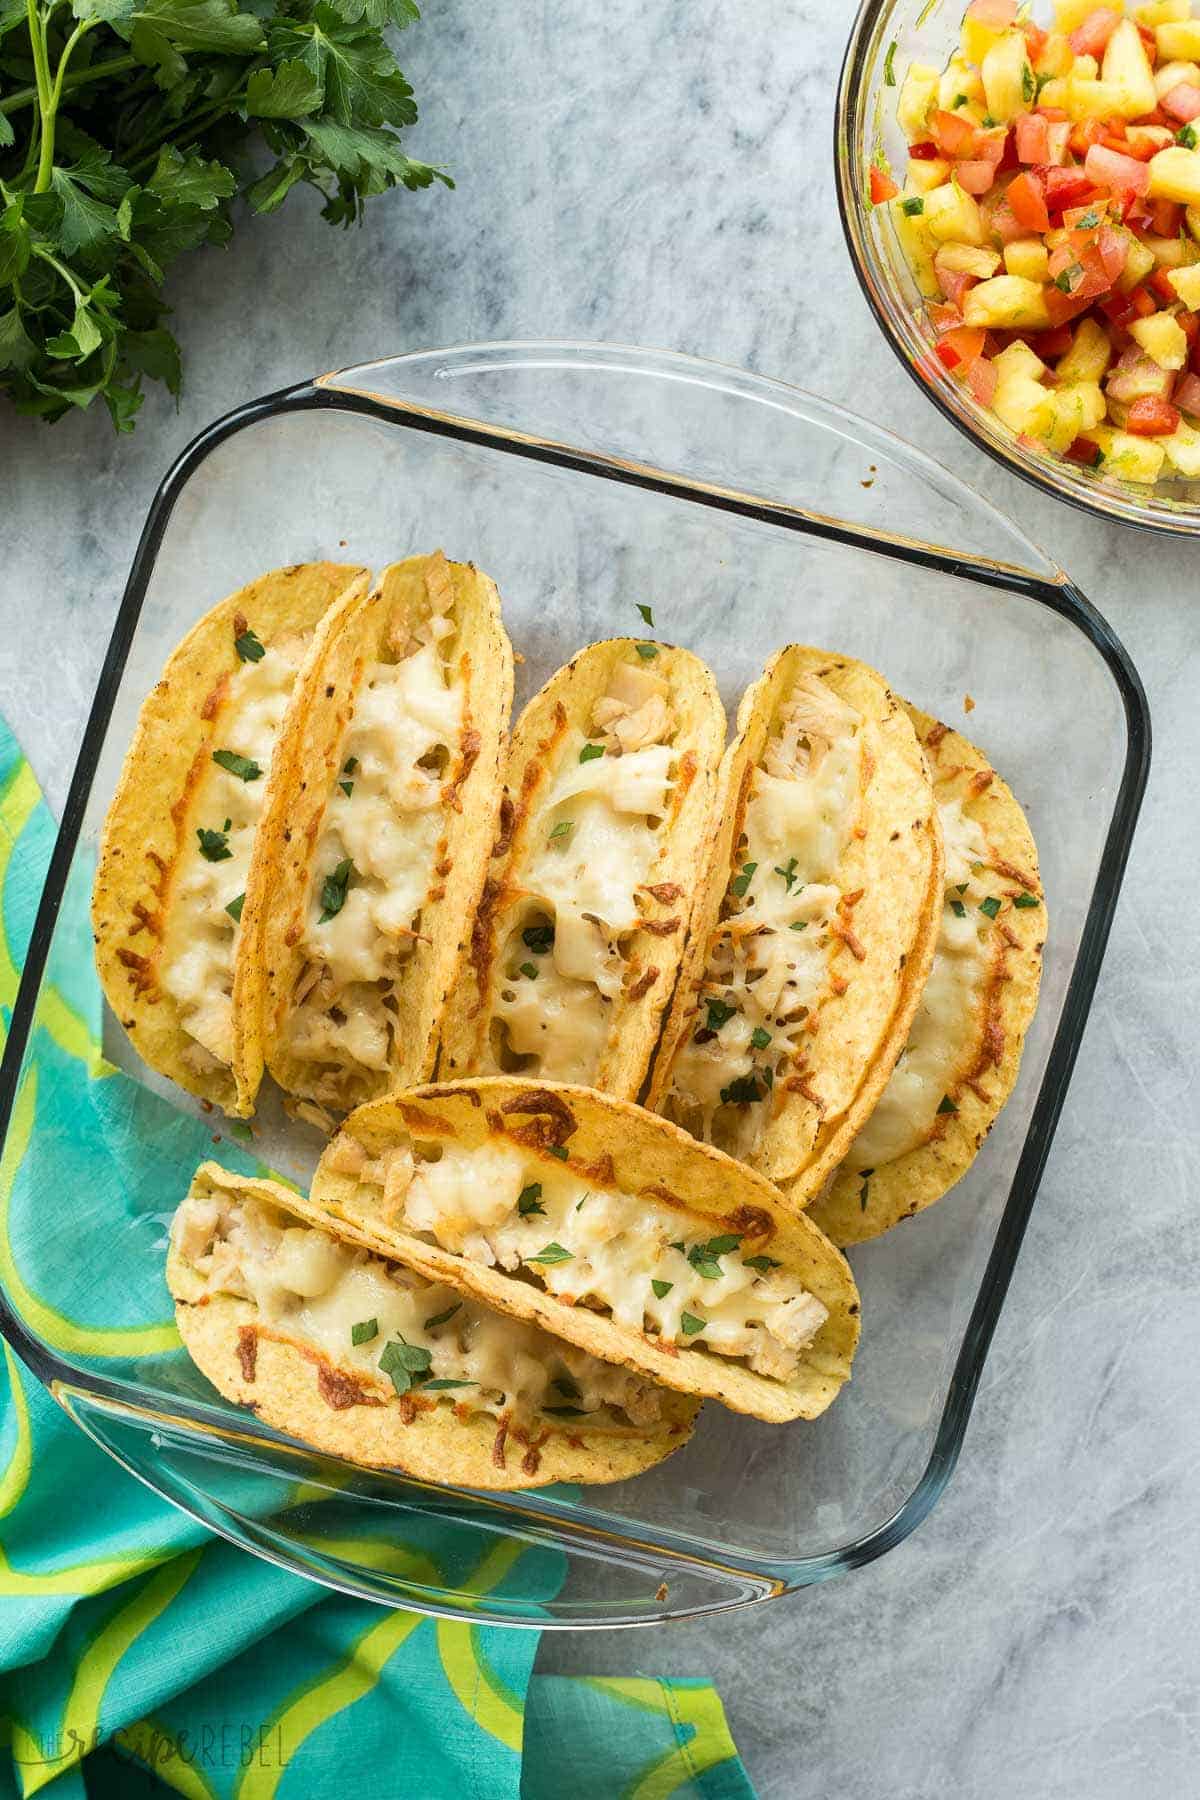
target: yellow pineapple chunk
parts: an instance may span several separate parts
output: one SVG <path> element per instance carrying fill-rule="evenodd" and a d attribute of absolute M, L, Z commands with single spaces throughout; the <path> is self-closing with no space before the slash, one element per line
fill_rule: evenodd
<path fill-rule="evenodd" d="M 1058 387 L 1051 391 L 1053 418 L 1047 441 L 1050 448 L 1060 453 L 1068 449 L 1078 436 L 1088 433 L 1106 418 L 1106 403 L 1099 387 L 1094 384 L 1081 383 Z"/>
<path fill-rule="evenodd" d="M 1170 22 L 1156 26 L 1155 31 L 1159 62 L 1200 60 L 1200 20 L 1190 19 L 1185 22 Z"/>
<path fill-rule="evenodd" d="M 1187 207 L 1185 215 L 1188 231 L 1194 241 L 1200 242 L 1200 204 L 1191 204 Z"/>
<path fill-rule="evenodd" d="M 1132 20 L 1123 19 L 1112 35 L 1106 48 L 1101 69 L 1101 80 L 1118 88 L 1123 96 L 1120 111 L 1125 118 L 1134 118 L 1154 110 L 1157 104 L 1157 95 L 1151 63 L 1137 27 Z"/>
<path fill-rule="evenodd" d="M 938 104 L 946 111 L 961 110 L 964 98 L 967 103 L 982 101 L 984 93 L 982 80 L 978 71 L 959 56 L 953 56 L 939 80 L 937 92 Z"/>
<path fill-rule="evenodd" d="M 1107 117 L 1115 113 L 1124 115 L 1125 97 L 1124 90 L 1115 84 L 1087 77 L 1081 78 L 1073 71 L 1066 81 L 1063 99 L 1052 104 L 1061 105 L 1073 121 Z M 1042 102 L 1047 105 L 1045 97 L 1049 87 L 1043 91 Z"/>
<path fill-rule="evenodd" d="M 1011 241 L 1004 247 L 1003 258 L 1007 273 L 1033 282 L 1044 283 L 1049 279 L 1048 266 L 1049 252 L 1044 242 L 1036 237 Z"/>
<path fill-rule="evenodd" d="M 942 185 L 950 179 L 951 165 L 947 160 L 939 158 L 924 160 L 916 157 L 908 160 L 906 187 L 910 194 L 925 195 L 933 188 Z"/>
<path fill-rule="evenodd" d="M 992 404 L 993 410 L 1003 423 L 1017 434 L 1045 440 L 1053 428 L 1056 417 L 1052 392 L 1026 377 L 1018 376 L 997 384 Z"/>
<path fill-rule="evenodd" d="M 1144 0 L 1144 4 L 1134 6 L 1134 17 L 1141 24 L 1150 29 L 1154 29 L 1161 24 L 1185 21 L 1191 18 L 1191 0 Z"/>
<path fill-rule="evenodd" d="M 922 215 L 910 216 L 903 211 L 903 196 L 896 196 L 890 203 L 893 224 L 901 247 L 920 293 L 927 299 L 941 298 L 941 290 L 934 268 L 933 257 L 939 246 L 932 236 Z"/>
<path fill-rule="evenodd" d="M 985 245 L 985 234 L 977 201 L 952 181 L 943 184 L 926 194 L 924 216 L 929 229 L 935 238 L 980 247 Z"/>
<path fill-rule="evenodd" d="M 1139 239 L 1129 234 L 1127 259 L 1118 282 L 1121 292 L 1130 293 L 1136 287 L 1152 272 L 1156 265 L 1153 251 Z"/>
<path fill-rule="evenodd" d="M 1069 78 L 1056 76 L 1044 84 L 1039 99 L 1039 106 L 1052 107 L 1067 112 L 1070 87 Z"/>
<path fill-rule="evenodd" d="M 1104 455 L 1103 471 L 1124 480 L 1144 485 L 1152 485 L 1160 475 L 1165 457 L 1162 440 L 1141 437 L 1098 424 L 1091 433 Z"/>
<path fill-rule="evenodd" d="M 1146 249 L 1150 251 L 1157 267 L 1175 268 L 1183 266 L 1188 260 L 1184 241 L 1178 237 L 1166 238 L 1147 232 L 1143 241 Z"/>
<path fill-rule="evenodd" d="M 1120 15 L 1124 14 L 1124 0 L 1055 0 L 1054 10 L 1055 22 L 1058 31 L 1068 35 L 1077 29 L 1091 13 L 1102 8 Z"/>
<path fill-rule="evenodd" d="M 988 113 L 998 123 L 1005 123 L 1030 110 L 1036 93 L 1036 82 L 1028 57 L 1027 40 L 1021 31 L 1012 28 L 987 51 L 982 66 L 982 78 Z"/>
<path fill-rule="evenodd" d="M 1200 66 L 1195 62 L 1173 61 L 1158 66 L 1155 70 L 1154 77 L 1157 96 L 1161 99 L 1181 82 L 1200 84 Z"/>
<path fill-rule="evenodd" d="M 1190 311 L 1200 311 L 1200 264 L 1193 264 L 1186 268 L 1172 270 L 1169 277 L 1170 283 L 1183 305 Z"/>
<path fill-rule="evenodd" d="M 1075 59 L 1069 38 L 1061 32 L 1050 32 L 1034 60 L 1034 68 L 1038 77 L 1062 77 L 1068 73 Z"/>
<path fill-rule="evenodd" d="M 1005 33 L 1007 28 L 997 29 L 967 15 L 963 20 L 960 33 L 960 50 L 962 59 L 967 63 L 978 66 L 982 64 L 987 54 Z"/>
<path fill-rule="evenodd" d="M 908 141 L 916 143 L 925 139 L 928 115 L 937 98 L 940 71 L 930 66 L 914 63 L 909 66 L 902 83 L 897 103 L 897 120 Z"/>
<path fill-rule="evenodd" d="M 1048 329 L 1051 324 L 1042 284 L 1009 274 L 995 276 L 972 289 L 964 296 L 964 321 L 970 326 L 1000 329 Z"/>
<path fill-rule="evenodd" d="M 1112 345 L 1107 333 L 1095 320 L 1084 318 L 1075 331 L 1071 349 L 1056 363 L 1056 374 L 1060 382 L 1070 384 L 1098 384 L 1107 371 L 1112 359 Z"/>
<path fill-rule="evenodd" d="M 1165 198 L 1191 206 L 1200 204 L 1200 150 L 1190 150 L 1179 144 L 1159 152 L 1148 164 L 1150 180 L 1149 191 L 1150 198 Z"/>
<path fill-rule="evenodd" d="M 1160 312 L 1133 322 L 1129 328 L 1132 337 L 1160 368 L 1172 371 L 1182 369 L 1187 361 L 1189 345 L 1187 337 L 1175 318 L 1168 313 Z"/>
<path fill-rule="evenodd" d="M 1178 473 L 1188 478 L 1200 478 L 1200 431 L 1182 420 L 1175 433 L 1158 440 L 1171 467 Z"/>
<path fill-rule="evenodd" d="M 959 244 L 946 244 L 935 254 L 935 266 L 951 273 L 966 273 L 983 281 L 993 275 L 999 267 L 1001 259 L 998 252 Z"/>
<path fill-rule="evenodd" d="M 1019 378 L 1038 381 L 1048 373 L 1047 365 L 1027 344 L 1018 340 L 1007 347 L 992 359 L 1000 381 L 1009 381 Z"/>

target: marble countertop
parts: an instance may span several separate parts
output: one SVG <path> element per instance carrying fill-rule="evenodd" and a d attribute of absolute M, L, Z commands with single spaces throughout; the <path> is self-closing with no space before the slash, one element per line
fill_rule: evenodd
<path fill-rule="evenodd" d="M 983 487 L 1067 568 L 1122 635 L 1148 686 L 1156 728 L 1156 763 L 1090 1026 L 955 1478 L 930 1521 L 881 1563 L 778 1604 L 668 1629 L 545 1639 L 540 1663 L 549 1669 L 711 1675 L 763 1800 L 905 1800 L 953 1793 L 962 1800 L 1113 1800 L 1190 1792 L 1196 1779 L 1200 1661 L 1195 1495 L 1200 1433 L 1193 1378 L 1200 1349 L 1200 1224 L 1192 1211 L 1200 1138 L 1195 1045 L 1200 917 L 1195 901 L 1200 660 L 1195 549 L 1091 521 L 1003 477 L 923 402 L 876 332 L 850 272 L 837 221 L 830 164 L 832 102 L 849 9 L 833 0 L 760 0 L 752 9 L 704 0 L 483 8 L 468 0 L 430 0 L 401 57 L 423 108 L 413 152 L 451 168 L 458 190 L 375 200 L 362 231 L 335 235 L 307 196 L 192 262 L 172 293 L 189 379 L 181 410 L 154 392 L 133 440 L 116 440 L 99 414 L 48 429 L 0 411 L 0 515 L 6 568 L 0 594 L 0 700 L 56 806 L 60 806 L 142 516 L 165 465 L 202 424 L 240 401 L 325 368 L 397 350 L 487 338 L 576 337 L 673 347 L 787 378 L 890 426 Z"/>

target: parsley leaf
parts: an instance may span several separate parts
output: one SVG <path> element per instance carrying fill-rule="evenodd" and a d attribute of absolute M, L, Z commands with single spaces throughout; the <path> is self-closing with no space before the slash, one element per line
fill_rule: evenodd
<path fill-rule="evenodd" d="M 459 1301 L 452 1304 L 445 1310 L 425 1320 L 423 1324 L 423 1330 L 429 1330 L 435 1329 L 448 1322 L 461 1308 L 463 1302 Z"/>
<path fill-rule="evenodd" d="M 262 660 L 266 653 L 265 647 L 252 628 L 248 627 L 243 633 L 235 637 L 235 649 L 239 658 L 244 662 L 257 662 Z"/>
<path fill-rule="evenodd" d="M 1040 903 L 1038 897 L 1030 893 L 1026 892 L 1019 895 L 1013 900 L 1014 909 L 1026 909 L 1039 907 Z"/>
<path fill-rule="evenodd" d="M 649 627 L 654 628 L 654 620 L 651 606 L 647 604 L 637 603 L 637 609 L 643 620 Z"/>
<path fill-rule="evenodd" d="M 709 998 L 706 1002 L 707 1011 L 706 1024 L 706 1029 L 716 1032 L 720 1030 L 737 1011 L 737 1007 L 717 998 Z"/>
<path fill-rule="evenodd" d="M 344 858 L 324 880 L 321 892 L 321 911 L 319 923 L 326 923 L 342 911 L 351 881 L 355 872 L 352 859 Z"/>
<path fill-rule="evenodd" d="M 948 1095 L 944 1095 L 937 1109 L 937 1114 L 944 1115 L 957 1114 L 958 1110 L 958 1106 Z"/>
<path fill-rule="evenodd" d="M 377 1318 L 373 1318 L 352 1324 L 351 1331 L 351 1342 L 353 1346 L 359 1346 L 373 1340 L 378 1334 L 379 1328 Z"/>
<path fill-rule="evenodd" d="M 759 1090 L 755 1075 L 751 1074 L 739 1077 L 720 1090 L 720 1096 L 722 1103 L 748 1104 L 760 1101 L 764 1094 Z"/>
<path fill-rule="evenodd" d="M 225 911 L 236 923 L 240 923 L 246 894 L 243 892 L 238 895 L 225 906 Z"/>
<path fill-rule="evenodd" d="M 569 1157 L 569 1150 L 564 1146 L 556 1146 L 549 1146 L 549 1154 L 560 1160 L 566 1161 Z"/>
<path fill-rule="evenodd" d="M 672 1291 L 674 1283 L 654 1278 L 652 1278 L 651 1283 L 652 1289 L 655 1296 L 660 1299 L 665 1298 L 668 1293 Z"/>
<path fill-rule="evenodd" d="M 683 1311 L 681 1315 L 681 1328 L 685 1336 L 693 1336 L 705 1329 L 707 1321 L 687 1311 Z"/>
<path fill-rule="evenodd" d="M 756 1049 L 762 1050 L 768 1048 L 772 1041 L 771 1034 L 761 1026 L 757 1026 L 751 1036 L 751 1045 Z"/>
<path fill-rule="evenodd" d="M 742 1258 L 744 1265 L 761 1273 L 766 1273 L 773 1269 L 783 1266 L 779 1261 L 763 1254 Z"/>
<path fill-rule="evenodd" d="M 197 828 L 197 835 L 201 855 L 207 860 L 213 863 L 231 859 L 232 853 L 228 844 L 228 833 L 231 821 L 226 820 L 224 828 L 220 830 Z"/>
<path fill-rule="evenodd" d="M 1001 903 L 1000 898 L 993 896 L 989 896 L 980 903 L 979 910 L 991 919 L 995 919 L 1000 909 Z"/>
<path fill-rule="evenodd" d="M 597 743 L 587 742 L 580 750 L 578 760 L 581 765 L 603 757 L 605 753 L 605 746 Z"/>
<path fill-rule="evenodd" d="M 522 932 L 522 941 L 529 950 L 538 955 L 546 954 L 553 946 L 555 935 L 554 926 L 549 924 L 526 927 Z"/>
<path fill-rule="evenodd" d="M 561 820 L 554 825 L 549 834 L 548 841 L 552 842 L 563 839 L 573 830 L 573 820 Z"/>
<path fill-rule="evenodd" d="M 758 866 L 757 862 L 747 862 L 742 865 L 739 875 L 731 881 L 731 891 L 739 897 L 744 897 Z"/>
<path fill-rule="evenodd" d="M 263 772 L 259 762 L 228 749 L 218 749 L 212 753 L 212 761 L 234 776 L 248 783 L 261 778 Z"/>
<path fill-rule="evenodd" d="M 538 971 L 536 965 L 527 961 L 519 964 L 519 973 L 531 980 L 536 980 L 538 976 Z"/>
<path fill-rule="evenodd" d="M 528 1263 L 551 1265 L 573 1259 L 573 1254 L 557 1243 L 552 1241 L 538 1253 L 524 1259 Z"/>
<path fill-rule="evenodd" d="M 651 660 L 657 657 L 658 653 L 658 648 L 656 645 L 644 643 L 638 643 L 636 647 L 637 653 L 642 660 Z"/>
<path fill-rule="evenodd" d="M 443 1391 L 476 1386 L 476 1382 L 472 1380 L 445 1378 L 439 1378 L 422 1383 L 422 1392 L 426 1393 Z"/>
<path fill-rule="evenodd" d="M 518 1196 L 517 1207 L 519 1215 L 523 1217 L 535 1214 L 545 1215 L 545 1208 L 541 1205 L 542 1185 L 536 1182 L 526 1186 Z"/>

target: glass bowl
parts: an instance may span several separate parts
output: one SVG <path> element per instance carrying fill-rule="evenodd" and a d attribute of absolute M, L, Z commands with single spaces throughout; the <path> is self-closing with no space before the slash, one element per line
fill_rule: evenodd
<path fill-rule="evenodd" d="M 888 342 L 920 388 L 954 424 L 1007 469 L 1049 493 L 1108 519 L 1183 535 L 1200 534 L 1200 481 L 1178 478 L 1145 488 L 1027 448 L 931 354 L 937 338 L 897 237 L 889 207 L 871 207 L 866 192 L 870 164 L 881 151 L 894 171 L 905 169 L 906 143 L 895 116 L 899 84 L 911 60 L 942 66 L 956 47 L 966 0 L 863 0 L 853 27 L 841 73 L 835 118 L 835 164 L 838 199 L 845 237 L 861 288 Z M 895 85 L 888 85 L 889 51 L 894 44 Z"/>
<path fill-rule="evenodd" d="M 85 1430 L 156 1491 L 234 1542 L 345 1591 L 438 1614 L 545 1627 L 624 1625 L 698 1614 L 779 1595 L 865 1562 L 899 1543 L 928 1513 L 950 1476 L 1058 1116 L 1095 984 L 1147 771 L 1150 726 L 1139 678 L 1110 629 L 1070 581 L 990 505 L 933 462 L 879 429 L 781 384 L 663 353 L 569 344 L 475 346 L 394 358 L 321 378 L 239 408 L 196 439 L 166 476 L 150 509 L 104 666 L 33 934 L 0 1077 L 0 1121 L 6 1129 L 0 1324 L 17 1351 Z M 257 572 L 298 559 L 341 554 L 374 565 L 434 545 L 497 578 L 520 665 L 518 702 L 584 642 L 637 627 L 636 603 L 652 603 L 658 631 L 710 660 L 730 711 L 769 653 L 789 639 L 833 647 L 873 663 L 921 707 L 969 726 L 1026 805 L 1041 846 L 1051 925 L 1042 996 L 1016 1091 L 969 1175 L 943 1203 L 852 1255 L 863 1296 L 865 1334 L 850 1388 L 817 1424 L 776 1428 L 708 1406 L 692 1443 L 657 1470 L 621 1486 L 492 1497 L 324 1459 L 220 1399 L 176 1346 L 163 1276 L 165 1225 L 200 1155 L 245 1157 L 234 1130 L 149 1074 L 94 994 L 86 907 L 99 831 L 139 706 L 170 648 L 208 606 Z M 117 1206 L 98 1212 L 99 1167 L 82 1154 L 47 1078 L 36 1095 L 38 1043 L 62 1031 L 64 993 L 79 1016 L 91 1009 L 116 1075 L 101 1068 Z M 303 1182 L 319 1145 L 267 1111 L 254 1127 L 256 1156 Z M 487 1591 L 477 1573 L 516 1556 Z"/>

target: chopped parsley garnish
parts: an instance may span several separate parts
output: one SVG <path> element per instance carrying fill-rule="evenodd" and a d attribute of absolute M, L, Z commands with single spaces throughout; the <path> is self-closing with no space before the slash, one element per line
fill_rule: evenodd
<path fill-rule="evenodd" d="M 212 761 L 236 777 L 247 783 L 259 779 L 262 774 L 262 769 L 258 762 L 231 750 L 222 748 L 212 752 Z"/>
<path fill-rule="evenodd" d="M 1029 63 L 1024 63 L 1022 67 L 1022 95 L 1025 102 L 1030 102 L 1034 99 L 1037 89 L 1036 77 Z"/>
<path fill-rule="evenodd" d="M 802 931 L 806 929 L 809 923 L 807 920 L 793 921 L 790 928 L 794 931 Z"/>
<path fill-rule="evenodd" d="M 584 744 L 579 753 L 579 763 L 584 764 L 603 757 L 605 753 L 605 745 L 589 742 Z"/>
<path fill-rule="evenodd" d="M 651 660 L 657 657 L 658 653 L 658 647 L 652 644 L 640 643 L 636 646 L 638 656 L 644 660 Z"/>
<path fill-rule="evenodd" d="M 426 1393 L 451 1390 L 478 1385 L 474 1380 L 443 1378 L 439 1378 L 422 1384 L 422 1391 Z"/>
<path fill-rule="evenodd" d="M 895 57 L 898 46 L 896 39 L 889 43 L 886 53 L 883 68 L 885 85 L 891 87 L 896 85 L 895 68 Z"/>
<path fill-rule="evenodd" d="M 954 98 L 952 110 L 956 110 L 968 104 L 968 96 L 964 93 L 959 93 Z"/>
<path fill-rule="evenodd" d="M 985 114 L 981 122 L 982 128 L 987 129 L 994 129 L 997 122 L 990 114 Z"/>
<path fill-rule="evenodd" d="M 550 830 L 548 841 L 553 842 L 564 838 L 572 831 L 574 822 L 570 820 L 561 820 Z"/>
<path fill-rule="evenodd" d="M 339 780 L 338 785 L 347 798 L 352 797 L 354 786 L 353 781 L 347 780 Z"/>
<path fill-rule="evenodd" d="M 553 946 L 555 939 L 554 925 L 549 924 L 526 927 L 522 932 L 522 941 L 529 950 L 537 955 L 546 954 Z"/>
<path fill-rule="evenodd" d="M 1082 279 L 1084 274 L 1082 265 L 1077 262 L 1064 269 L 1055 279 L 1055 286 L 1069 296 Z"/>
<path fill-rule="evenodd" d="M 741 872 L 731 882 L 731 891 L 739 897 L 744 897 L 758 866 L 756 862 L 747 862 L 742 865 Z"/>
<path fill-rule="evenodd" d="M 560 1391 L 567 1399 L 578 1400 L 582 1399 L 582 1393 L 577 1383 L 568 1375 L 553 1377 L 551 1385 Z"/>
<path fill-rule="evenodd" d="M 525 1259 L 528 1263 L 537 1263 L 551 1265 L 573 1259 L 573 1254 L 557 1243 L 552 1241 L 543 1248 L 540 1252 Z"/>
<path fill-rule="evenodd" d="M 587 1199 L 591 1197 L 591 1190 L 587 1190 L 583 1195 L 578 1202 L 574 1210 L 577 1212 L 581 1211 Z"/>
<path fill-rule="evenodd" d="M 907 216 L 911 217 L 923 215 L 924 210 L 924 198 L 920 196 L 911 196 L 901 201 L 901 211 Z"/>
<path fill-rule="evenodd" d="M 751 1038 L 751 1044 L 756 1049 L 762 1050 L 768 1048 L 772 1041 L 771 1034 L 760 1025 L 753 1032 Z"/>
<path fill-rule="evenodd" d="M 240 922 L 246 894 L 242 892 L 226 905 L 225 910 L 235 922 Z"/>
<path fill-rule="evenodd" d="M 966 893 L 969 883 L 970 882 L 965 882 L 957 884 L 955 890 L 960 896 Z"/>
<path fill-rule="evenodd" d="M 541 1203 L 542 1187 L 540 1183 L 535 1182 L 528 1185 L 523 1189 L 518 1197 L 517 1203 L 518 1213 L 523 1217 L 535 1214 L 545 1214 L 545 1209 Z"/>
<path fill-rule="evenodd" d="M 707 1010 L 706 1029 L 716 1032 L 720 1030 L 727 1021 L 736 1014 L 737 1008 L 733 1005 L 716 998 L 711 998 L 706 1001 Z"/>
<path fill-rule="evenodd" d="M 523 962 L 519 967 L 519 973 L 531 980 L 536 980 L 538 975 L 538 971 L 535 965 L 530 962 Z"/>
<path fill-rule="evenodd" d="M 359 762 L 356 756 L 352 756 L 345 762 L 342 773 L 348 776 L 353 776 L 357 771 L 359 767 Z"/>
<path fill-rule="evenodd" d="M 995 919 L 1000 909 L 1001 903 L 1000 898 L 993 896 L 989 896 L 980 903 L 979 910 L 991 919 Z"/>
<path fill-rule="evenodd" d="M 685 1336 L 693 1336 L 705 1329 L 707 1321 L 685 1310 L 681 1315 L 681 1328 Z"/>
<path fill-rule="evenodd" d="M 938 1115 L 951 1114 L 957 1114 L 958 1110 L 957 1104 L 951 1099 L 949 1095 L 944 1095 L 937 1109 Z"/>
<path fill-rule="evenodd" d="M 206 828 L 197 828 L 197 836 L 201 855 L 207 860 L 214 863 L 230 859 L 233 855 L 228 845 L 228 834 L 231 822 L 227 819 L 222 830 L 214 830 Z"/>
<path fill-rule="evenodd" d="M 719 1279 L 723 1273 L 718 1258 L 740 1247 L 741 1237 L 737 1234 L 719 1234 L 704 1242 L 695 1244 L 687 1251 L 687 1258 L 692 1267 L 705 1279 Z"/>
<path fill-rule="evenodd" d="M 1040 903 L 1038 897 L 1030 893 L 1022 893 L 1014 899 L 1013 904 L 1015 909 L 1026 909 L 1039 907 Z"/>
<path fill-rule="evenodd" d="M 461 1308 L 463 1302 L 459 1301 L 454 1303 L 445 1310 L 424 1321 L 423 1329 L 428 1330 L 436 1329 L 450 1320 Z"/>
<path fill-rule="evenodd" d="M 722 1103 L 746 1104 L 760 1101 L 763 1097 L 758 1087 L 754 1074 L 737 1078 L 727 1086 L 719 1090 Z"/>
<path fill-rule="evenodd" d="M 962 919 L 966 917 L 966 908 L 961 900 L 955 898 L 950 901 L 951 909 L 957 918 Z"/>
<path fill-rule="evenodd" d="M 651 1284 L 654 1295 L 659 1299 L 664 1299 L 666 1295 L 672 1291 L 674 1283 L 654 1278 L 652 1278 Z"/>
<path fill-rule="evenodd" d="M 751 1268 L 761 1273 L 766 1273 L 773 1269 L 783 1266 L 779 1261 L 764 1254 L 749 1257 L 742 1258 L 744 1266 Z"/>
<path fill-rule="evenodd" d="M 431 1367 L 432 1359 L 431 1351 L 421 1346 L 409 1345 L 402 1337 L 388 1342 L 379 1360 L 380 1371 L 389 1376 L 397 1395 L 402 1396 L 421 1381 Z"/>
<path fill-rule="evenodd" d="M 253 628 L 248 627 L 243 633 L 235 637 L 235 649 L 239 658 L 244 662 L 258 663 L 265 655 L 266 649 Z"/>
<path fill-rule="evenodd" d="M 549 1154 L 560 1160 L 565 1161 L 569 1159 L 569 1150 L 564 1146 L 551 1146 L 549 1149 Z"/>
<path fill-rule="evenodd" d="M 788 861 L 786 867 L 775 866 L 774 872 L 782 877 L 785 882 L 785 890 L 789 895 L 796 880 L 797 858 L 793 855 Z"/>
<path fill-rule="evenodd" d="M 228 1124 L 227 1129 L 230 1134 L 242 1141 L 253 1142 L 253 1133 L 251 1127 L 243 1120 L 233 1120 Z"/>
<path fill-rule="evenodd" d="M 637 609 L 644 622 L 653 629 L 654 621 L 651 606 L 647 604 L 637 603 Z"/>
<path fill-rule="evenodd" d="M 682 1254 L 686 1254 L 686 1246 L 684 1242 L 680 1240 L 676 1240 L 669 1243 L 669 1247 L 676 1250 Z"/>
<path fill-rule="evenodd" d="M 1089 210 L 1077 223 L 1076 229 L 1087 230 L 1096 228 L 1100 223 L 1100 214 L 1094 210 Z"/>
<path fill-rule="evenodd" d="M 737 1234 L 720 1234 L 710 1239 L 707 1246 L 708 1254 L 719 1255 L 728 1253 L 738 1248 L 741 1242 L 741 1237 Z"/>
<path fill-rule="evenodd" d="M 352 859 L 348 857 L 340 862 L 330 874 L 325 877 L 321 892 L 321 911 L 319 923 L 326 923 L 342 911 L 351 881 L 355 872 Z"/>
<path fill-rule="evenodd" d="M 351 1341 L 353 1346 L 359 1346 L 373 1340 L 378 1334 L 379 1328 L 377 1318 L 373 1317 L 367 1320 L 354 1323 L 351 1328 Z"/>
<path fill-rule="evenodd" d="M 1198 138 L 1197 131 L 1191 123 L 1186 123 L 1177 134 L 1177 142 L 1190 150 L 1197 148 Z"/>
<path fill-rule="evenodd" d="M 1103 464 L 1105 460 L 1105 453 L 1098 445 L 1090 465 L 1095 469 L 1099 469 Z"/>

